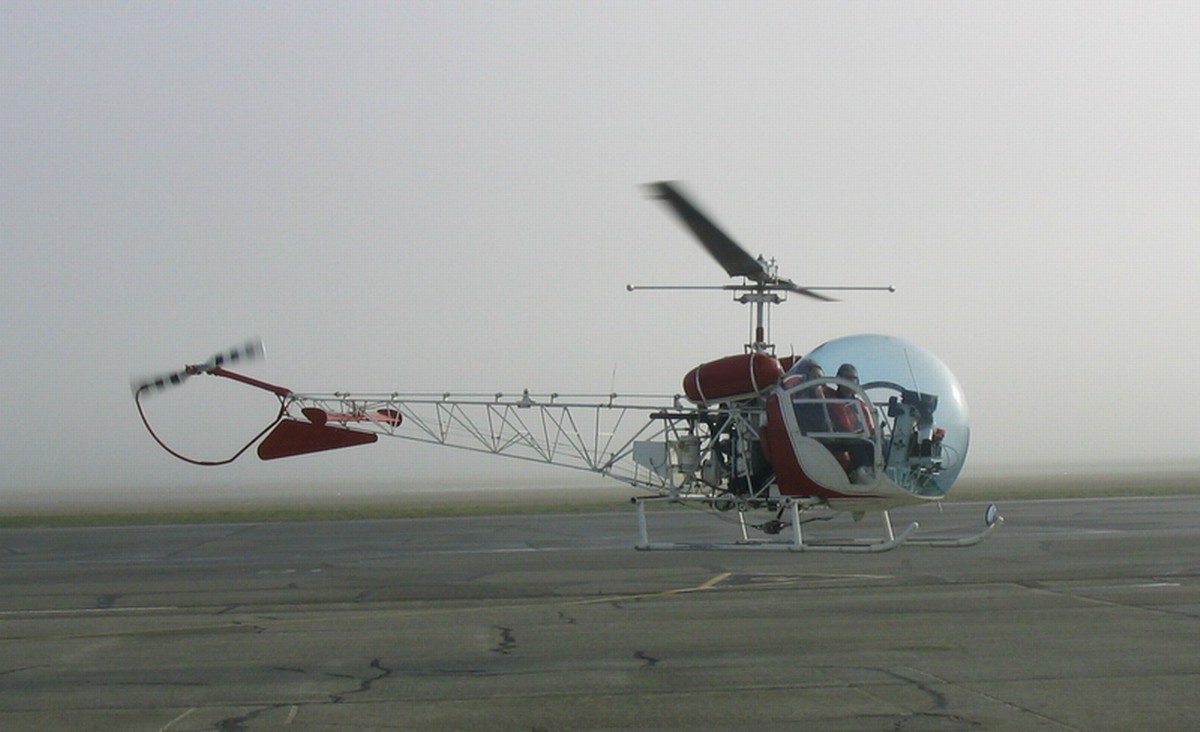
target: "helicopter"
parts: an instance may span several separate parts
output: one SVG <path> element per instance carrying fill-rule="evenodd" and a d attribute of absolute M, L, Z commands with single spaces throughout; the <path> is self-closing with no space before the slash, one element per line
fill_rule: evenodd
<path fill-rule="evenodd" d="M 962 386 L 934 354 L 902 338 L 876 334 L 853 335 L 828 341 L 802 356 L 778 356 L 765 331 L 769 309 L 793 295 L 828 303 L 831 291 L 894 290 L 891 286 L 802 286 L 779 275 L 776 261 L 748 253 L 689 198 L 679 183 L 663 181 L 645 186 L 736 282 L 723 285 L 627 285 L 627 290 L 715 290 L 733 293 L 734 301 L 752 307 L 751 335 L 740 352 L 697 365 L 682 377 L 682 392 L 666 395 L 522 393 L 302 393 L 230 370 L 229 366 L 260 359 L 266 352 L 257 338 L 179 370 L 130 382 L 139 416 L 154 440 L 174 457 L 198 465 L 227 465 L 257 444 L 257 457 L 267 461 L 374 443 L 381 435 L 592 472 L 636 488 L 637 549 L 773 550 L 796 552 L 878 553 L 902 546 L 965 547 L 981 543 L 1004 522 L 993 503 L 986 508 L 983 529 L 964 537 L 917 537 L 918 522 L 896 531 L 889 510 L 943 500 L 962 470 L 971 438 Z M 179 386 L 198 374 L 219 377 L 274 394 L 280 406 L 273 420 L 230 458 L 198 461 L 167 446 L 152 427 L 143 398 Z M 736 526 L 731 540 L 715 542 L 650 541 L 647 507 L 658 503 L 702 507 Z M 869 540 L 812 540 L 802 527 L 844 513 L 859 521 L 872 512 L 882 516 L 882 535 Z"/>

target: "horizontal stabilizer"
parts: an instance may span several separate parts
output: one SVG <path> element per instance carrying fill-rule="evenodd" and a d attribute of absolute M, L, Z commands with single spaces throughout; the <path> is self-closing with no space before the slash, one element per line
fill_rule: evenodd
<path fill-rule="evenodd" d="M 398 427 L 404 421 L 400 411 L 385 408 L 369 412 L 364 411 L 348 412 L 334 412 L 314 407 L 306 407 L 301 410 L 302 415 L 313 424 L 320 426 L 330 422 L 348 423 L 353 422 L 370 422 Z"/>
<path fill-rule="evenodd" d="M 347 429 L 314 424 L 291 419 L 283 419 L 271 432 L 258 447 L 258 456 L 264 461 L 304 454 L 325 451 L 358 445 L 374 443 L 379 439 L 376 434 Z"/>

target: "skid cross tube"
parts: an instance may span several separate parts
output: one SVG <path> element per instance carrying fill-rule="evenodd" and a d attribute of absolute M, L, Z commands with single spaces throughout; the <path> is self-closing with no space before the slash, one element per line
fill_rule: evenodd
<path fill-rule="evenodd" d="M 636 509 L 638 536 L 635 548 L 642 551 L 690 550 L 771 551 L 843 553 L 878 553 L 893 550 L 908 541 L 920 524 L 913 522 L 898 534 L 894 532 L 887 511 L 883 511 L 885 537 L 877 541 L 853 542 L 809 542 L 804 539 L 801 518 L 801 500 L 785 499 L 783 508 L 790 518 L 792 533 L 791 540 L 748 540 L 745 530 L 745 512 L 740 510 L 738 518 L 743 540 L 732 542 L 652 542 L 649 538 L 646 505 L 651 502 L 685 503 L 689 501 L 713 504 L 716 499 L 708 498 L 668 497 L 657 496 L 631 499 Z"/>

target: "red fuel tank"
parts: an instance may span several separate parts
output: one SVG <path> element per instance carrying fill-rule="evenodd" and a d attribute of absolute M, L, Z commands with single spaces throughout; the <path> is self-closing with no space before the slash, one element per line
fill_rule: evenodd
<path fill-rule="evenodd" d="M 784 372 L 778 360 L 768 354 L 757 352 L 726 357 L 703 364 L 693 369 L 684 377 L 683 386 L 687 398 L 696 403 L 701 404 L 752 396 L 763 391 L 776 383 Z"/>

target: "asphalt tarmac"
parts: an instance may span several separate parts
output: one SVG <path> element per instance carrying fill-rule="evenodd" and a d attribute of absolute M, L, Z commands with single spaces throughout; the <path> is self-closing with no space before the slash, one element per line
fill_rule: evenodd
<path fill-rule="evenodd" d="M 1200 496 L 1022 501 L 1000 506 L 1007 523 L 987 542 L 967 550 L 905 547 L 880 555 L 634 551 L 634 514 L 509 516 L 341 522 L 0 531 L 0 729 L 25 730 L 487 729 L 492 730 L 632 729 L 887 730 L 1195 730 L 1200 720 Z M 694 510 L 650 513 L 652 538 L 697 541 L 733 538 L 733 528 Z M 984 504 L 956 503 L 893 514 L 897 525 L 917 517 L 925 534 L 970 533 L 981 524 Z M 810 538 L 860 534 L 878 527 L 838 520 L 805 528 Z"/>

